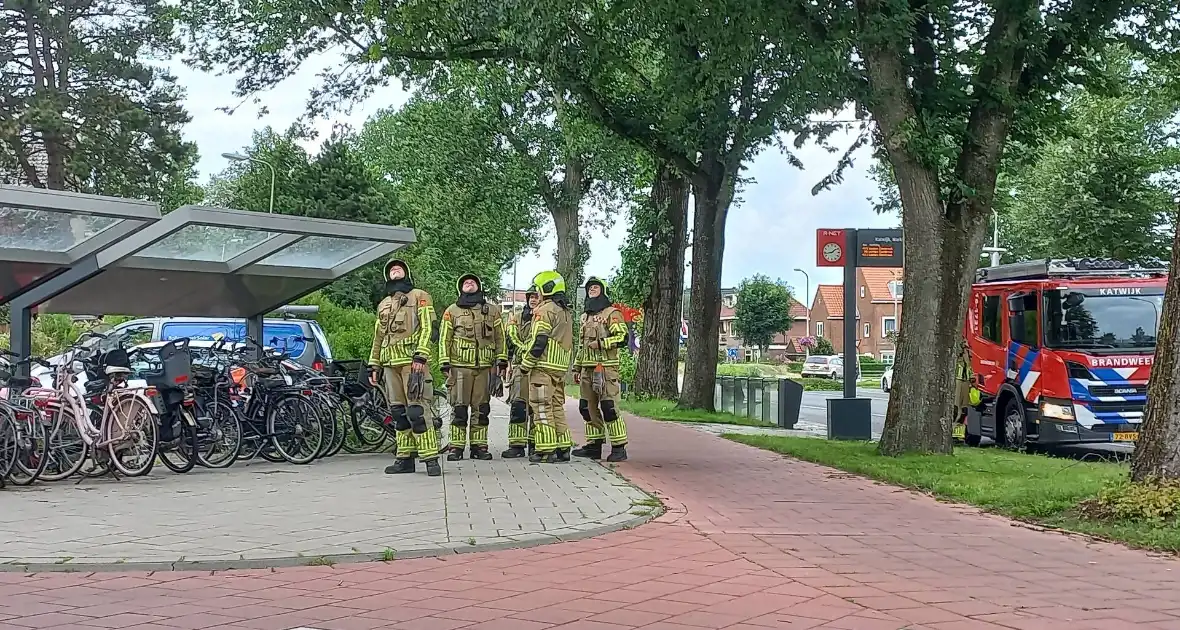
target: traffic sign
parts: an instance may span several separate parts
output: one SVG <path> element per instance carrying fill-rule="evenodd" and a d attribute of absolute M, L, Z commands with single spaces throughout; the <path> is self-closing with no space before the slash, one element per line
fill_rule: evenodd
<path fill-rule="evenodd" d="M 732 361 L 736 361 L 738 358 L 738 348 L 727 348 L 727 358 Z"/>
<path fill-rule="evenodd" d="M 842 229 L 817 229 L 817 267 L 844 267 L 845 257 L 849 254 L 846 250 L 846 231 Z"/>

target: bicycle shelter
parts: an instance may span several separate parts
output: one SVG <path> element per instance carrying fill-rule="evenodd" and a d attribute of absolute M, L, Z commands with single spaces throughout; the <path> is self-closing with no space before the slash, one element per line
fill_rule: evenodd
<path fill-rule="evenodd" d="M 30 355 L 32 311 L 85 315 L 200 316 L 244 318 L 251 337 L 261 338 L 263 316 L 415 241 L 412 228 L 187 205 L 163 216 L 155 203 L 20 187 L 0 186 L 0 304 L 11 304 L 11 350 L 23 356 Z"/>

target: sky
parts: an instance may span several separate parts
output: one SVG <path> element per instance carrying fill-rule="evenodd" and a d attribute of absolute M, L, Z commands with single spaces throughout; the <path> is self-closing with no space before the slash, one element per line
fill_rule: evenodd
<path fill-rule="evenodd" d="M 813 196 L 810 188 L 832 170 L 843 152 L 830 153 L 819 147 L 807 146 L 796 152 L 805 169 L 793 168 L 776 147 L 769 148 L 749 162 L 745 175 L 753 180 L 739 194 L 728 216 L 722 281 L 724 287 L 736 287 L 742 279 L 759 273 L 788 282 L 797 298 L 807 294 L 809 304 L 818 284 L 840 283 L 841 270 L 816 268 L 815 231 L 824 228 L 891 228 L 899 224 L 895 215 L 876 215 L 869 201 L 877 189 L 867 173 L 871 160 L 868 149 L 861 149 L 841 185 Z M 185 129 L 185 137 L 198 145 L 201 157 L 198 167 L 202 181 L 226 167 L 222 153 L 241 151 L 249 145 L 252 132 L 269 124 L 282 131 L 302 114 L 307 93 L 320 82 L 316 75 L 335 61 L 329 55 L 308 63 L 300 72 L 263 98 L 269 112 L 260 119 L 257 108 L 246 104 L 231 116 L 216 109 L 238 102 L 232 95 L 233 78 L 202 73 L 175 63 L 169 65 L 187 91 L 186 106 L 193 120 Z M 332 120 L 316 120 L 313 125 L 325 138 L 335 122 L 345 122 L 358 129 L 369 116 L 384 108 L 402 106 L 409 95 L 397 84 L 376 91 L 369 99 L 333 116 Z M 591 254 L 585 271 L 589 275 L 610 276 L 618 265 L 627 227 L 626 217 L 620 215 L 610 230 L 590 236 Z M 516 265 L 516 287 L 524 288 L 535 274 L 552 266 L 555 242 L 551 228 L 536 252 L 525 253 Z M 850 145 L 853 137 L 835 134 L 831 142 L 840 148 Z M 502 287 L 513 286 L 513 268 L 508 268 L 502 279 Z M 304 143 L 307 150 L 315 151 L 320 141 Z M 809 275 L 809 281 L 794 269 L 801 269 Z"/>

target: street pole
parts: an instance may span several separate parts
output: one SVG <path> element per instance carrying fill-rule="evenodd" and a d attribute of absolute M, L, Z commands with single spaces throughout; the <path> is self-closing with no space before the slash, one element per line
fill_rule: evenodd
<path fill-rule="evenodd" d="M 276 171 L 273 165 L 266 161 L 261 159 L 237 153 L 223 153 L 221 157 L 234 161 L 248 161 L 258 163 L 266 166 L 270 171 L 271 177 L 268 213 L 273 213 L 275 196 L 276 182 Z"/>
<path fill-rule="evenodd" d="M 809 276 L 804 270 L 797 268 L 793 270 L 804 275 L 805 279 L 805 299 L 811 300 Z M 804 304 L 805 308 L 806 324 L 806 332 L 804 336 L 807 337 L 811 336 L 810 319 L 810 302 Z M 809 357 L 810 353 L 809 346 L 805 346 L 805 356 Z"/>

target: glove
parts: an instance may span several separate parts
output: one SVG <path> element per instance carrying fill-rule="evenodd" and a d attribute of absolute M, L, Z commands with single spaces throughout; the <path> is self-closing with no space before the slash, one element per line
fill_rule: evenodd
<path fill-rule="evenodd" d="M 580 386 L 581 374 L 580 376 L 580 371 L 575 371 L 573 375 L 574 381 L 575 384 L 579 384 Z"/>
<path fill-rule="evenodd" d="M 423 372 L 416 372 L 411 374 L 407 384 L 407 394 L 410 402 L 423 400 L 424 392 L 425 378 Z"/>
<path fill-rule="evenodd" d="M 498 398 L 502 398 L 504 394 L 503 382 L 498 371 L 492 371 L 489 376 L 489 390 L 492 396 Z"/>
<path fill-rule="evenodd" d="M 444 374 L 448 374 L 451 369 L 451 364 L 447 363 L 442 363 L 440 367 L 441 372 Z"/>

